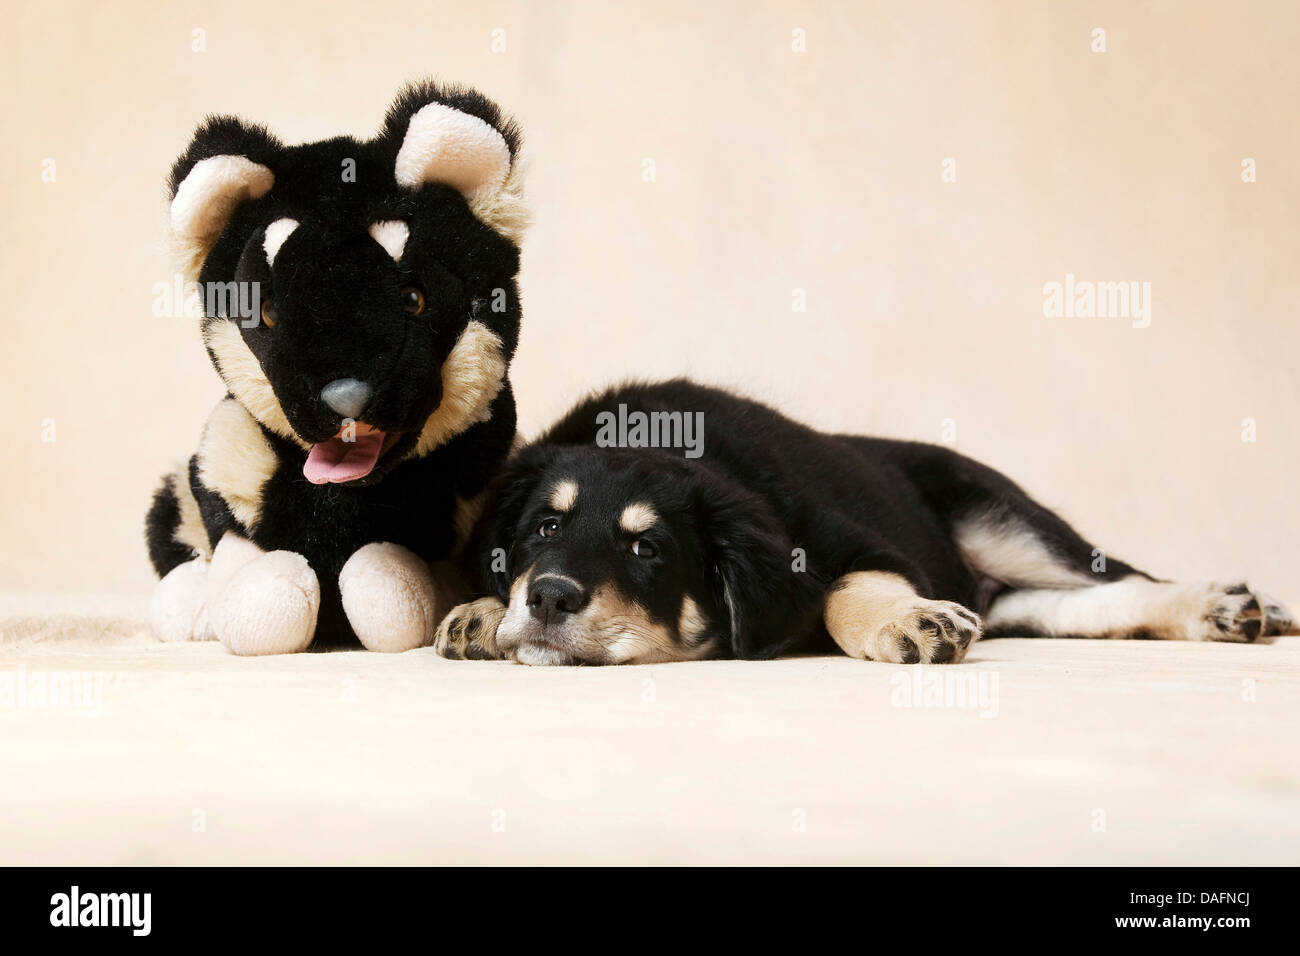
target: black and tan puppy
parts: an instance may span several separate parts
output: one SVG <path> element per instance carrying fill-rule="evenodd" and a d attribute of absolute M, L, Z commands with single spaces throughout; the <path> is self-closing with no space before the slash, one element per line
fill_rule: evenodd
<path fill-rule="evenodd" d="M 507 466 L 470 549 L 481 599 L 457 607 L 440 624 L 435 645 L 445 657 L 513 659 L 527 664 L 639 663 L 719 657 L 768 658 L 784 652 L 839 649 L 854 658 L 905 663 L 959 662 L 980 634 L 1250 642 L 1297 628 L 1286 609 L 1242 584 L 1178 584 L 1159 581 L 1100 551 L 1002 475 L 946 448 L 926 444 L 820 433 L 755 402 L 681 380 L 620 387 L 582 403 Z M 689 447 L 604 447 L 612 443 Z"/>

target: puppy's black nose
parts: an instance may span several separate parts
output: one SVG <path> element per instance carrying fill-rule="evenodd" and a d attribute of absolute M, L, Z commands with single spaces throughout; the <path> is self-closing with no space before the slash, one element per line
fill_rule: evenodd
<path fill-rule="evenodd" d="M 341 417 L 355 419 L 361 417 L 373 394 L 373 389 L 366 383 L 354 378 L 344 378 L 332 381 L 323 388 L 320 394 L 322 401 Z"/>
<path fill-rule="evenodd" d="M 531 615 L 546 626 L 556 624 L 578 611 L 585 605 L 587 598 L 580 586 L 570 579 L 552 575 L 544 575 L 533 584 L 529 592 L 528 603 Z"/>

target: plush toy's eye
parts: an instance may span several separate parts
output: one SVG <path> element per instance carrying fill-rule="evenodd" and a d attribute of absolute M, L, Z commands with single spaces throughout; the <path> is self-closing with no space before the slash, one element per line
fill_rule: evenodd
<path fill-rule="evenodd" d="M 547 520 L 542 523 L 538 530 L 538 534 L 544 537 L 553 537 L 559 532 L 559 524 L 558 520 L 552 518 Z"/>
<path fill-rule="evenodd" d="M 270 299 L 263 299 L 261 306 L 261 317 L 264 324 L 268 327 L 274 327 L 278 318 L 278 312 Z"/>
<path fill-rule="evenodd" d="M 425 298 L 421 290 L 414 286 L 404 286 L 400 291 L 402 305 L 405 311 L 412 315 L 419 315 L 425 310 Z"/>
<path fill-rule="evenodd" d="M 657 556 L 658 552 L 654 545 L 649 541 L 645 539 L 637 539 L 631 543 L 630 549 L 632 554 L 642 558 L 653 558 Z"/>

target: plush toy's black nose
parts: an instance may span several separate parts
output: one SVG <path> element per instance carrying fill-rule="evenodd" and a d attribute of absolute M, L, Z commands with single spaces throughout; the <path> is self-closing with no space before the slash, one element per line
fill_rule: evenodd
<path fill-rule="evenodd" d="M 570 579 L 553 575 L 543 575 L 532 586 L 529 592 L 528 603 L 531 615 L 545 625 L 550 626 L 561 622 L 584 606 L 587 598 L 578 584 Z"/>
<path fill-rule="evenodd" d="M 321 400 L 335 412 L 345 418 L 357 419 L 362 415 L 373 394 L 373 389 L 366 383 L 353 378 L 335 379 L 321 390 Z"/>

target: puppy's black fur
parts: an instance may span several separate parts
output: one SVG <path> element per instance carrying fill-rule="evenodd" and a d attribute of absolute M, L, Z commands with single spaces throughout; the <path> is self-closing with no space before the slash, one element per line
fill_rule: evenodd
<path fill-rule="evenodd" d="M 477 589 L 489 599 L 459 608 L 444 623 L 437 646 L 449 656 L 502 656 L 534 663 L 597 663 L 718 656 L 765 659 L 786 652 L 843 648 L 854 655 L 904 661 L 958 661 L 979 631 L 978 617 L 1000 596 L 1014 589 L 1079 588 L 1128 580 L 1156 588 L 1152 579 L 1114 557 L 1098 562 L 1095 547 L 1003 475 L 942 446 L 814 431 L 755 401 L 683 380 L 621 386 L 584 401 L 508 464 L 468 553 Z M 620 407 L 647 413 L 703 413 L 703 455 L 694 461 L 675 448 L 597 448 L 600 414 Z M 637 630 L 658 630 L 653 653 L 609 652 L 610 634 L 593 617 L 611 612 L 589 610 L 597 595 L 613 592 L 621 620 L 638 609 Z M 848 633 L 878 609 L 877 584 L 886 589 L 898 620 L 884 622 L 894 630 L 857 641 L 853 634 L 828 632 L 828 620 Z M 632 504 L 648 507 L 656 519 L 640 534 L 620 527 L 620 518 Z M 830 611 L 838 589 L 851 601 L 837 616 Z M 1232 639 L 1250 639 L 1251 625 L 1237 621 Z M 915 594 L 892 591 L 900 578 Z M 500 624 L 496 642 L 481 634 Z M 480 632 L 476 641 L 464 637 L 469 626 Z"/>

